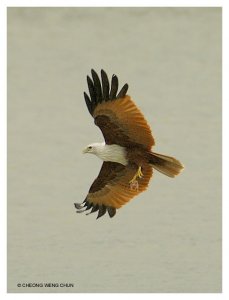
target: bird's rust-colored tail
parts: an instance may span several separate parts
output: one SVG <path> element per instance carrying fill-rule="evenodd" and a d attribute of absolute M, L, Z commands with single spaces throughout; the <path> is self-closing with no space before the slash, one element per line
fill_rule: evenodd
<path fill-rule="evenodd" d="M 184 167 L 181 162 L 176 159 L 173 157 L 168 156 L 152 152 L 150 154 L 149 163 L 158 171 L 170 177 L 174 177 L 178 175 L 184 168 Z"/>

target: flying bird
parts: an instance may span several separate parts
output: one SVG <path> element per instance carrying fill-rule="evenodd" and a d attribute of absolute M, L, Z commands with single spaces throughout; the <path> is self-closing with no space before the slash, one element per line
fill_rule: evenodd
<path fill-rule="evenodd" d="M 85 101 L 89 112 L 94 119 L 94 123 L 99 127 L 102 132 L 105 141 L 101 143 L 93 143 L 87 146 L 82 153 L 96 154 L 103 162 L 101 169 L 97 178 L 93 182 L 85 199 L 82 203 L 74 203 L 77 212 L 83 212 L 92 209 L 88 214 L 98 211 L 97 219 L 107 212 L 111 218 L 116 214 L 116 210 L 123 206 L 135 196 L 142 192 L 147 188 L 154 169 L 170 177 L 174 177 L 180 173 L 184 166 L 176 159 L 172 157 L 152 152 L 152 147 L 155 143 L 151 130 L 143 115 L 130 96 L 126 94 L 128 89 L 128 84 L 124 85 L 118 93 L 118 77 L 113 75 L 110 83 L 107 75 L 105 71 L 101 69 L 101 80 L 96 72 L 92 68 L 91 72 L 92 78 L 87 75 L 87 81 L 90 97 L 84 92 Z"/>

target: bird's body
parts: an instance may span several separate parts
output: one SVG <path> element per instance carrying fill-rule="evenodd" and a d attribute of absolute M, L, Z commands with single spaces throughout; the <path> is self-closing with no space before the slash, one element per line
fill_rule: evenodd
<path fill-rule="evenodd" d="M 153 168 L 170 177 L 176 177 L 184 167 L 179 161 L 172 157 L 152 152 L 152 147 L 155 143 L 151 130 L 143 115 L 132 100 L 126 93 L 128 88 L 126 83 L 117 95 L 118 88 L 118 80 L 117 76 L 113 75 L 110 87 L 107 75 L 102 69 L 101 74 L 101 82 L 96 72 L 92 69 L 92 80 L 88 75 L 87 79 L 91 100 L 85 92 L 84 95 L 89 112 L 93 116 L 95 124 L 101 129 L 105 141 L 101 143 L 94 143 L 87 146 L 83 152 L 94 154 L 104 161 L 98 176 L 93 183 L 86 198 L 82 204 L 74 203 L 78 213 L 91 209 L 91 212 L 99 211 L 97 218 L 103 216 L 107 211 L 111 218 L 115 215 L 117 209 L 123 205 L 135 196 L 146 189 L 153 173 Z"/>

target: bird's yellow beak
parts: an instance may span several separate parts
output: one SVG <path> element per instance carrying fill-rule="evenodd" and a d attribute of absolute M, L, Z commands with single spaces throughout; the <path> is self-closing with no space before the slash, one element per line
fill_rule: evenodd
<path fill-rule="evenodd" d="M 84 154 L 88 152 L 86 147 L 85 149 L 83 149 L 82 153 Z"/>

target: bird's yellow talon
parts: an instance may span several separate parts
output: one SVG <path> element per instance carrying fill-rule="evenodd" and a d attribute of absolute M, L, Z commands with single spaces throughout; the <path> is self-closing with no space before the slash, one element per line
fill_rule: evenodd
<path fill-rule="evenodd" d="M 138 172 L 138 177 L 141 178 L 143 177 L 143 173 L 142 172 L 141 167 L 139 167 Z"/>
<path fill-rule="evenodd" d="M 129 183 L 131 184 L 134 183 L 139 177 L 141 179 L 143 177 L 143 173 L 142 172 L 141 167 L 139 167 L 136 173 L 132 179 L 131 179 Z"/>

